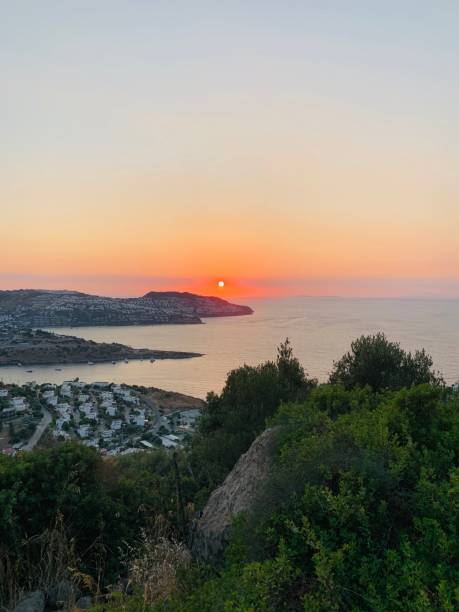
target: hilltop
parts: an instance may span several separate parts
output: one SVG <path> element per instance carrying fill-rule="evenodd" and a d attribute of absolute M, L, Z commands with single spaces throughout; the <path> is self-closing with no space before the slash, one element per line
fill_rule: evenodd
<path fill-rule="evenodd" d="M 252 309 L 247 306 L 236 305 L 217 297 L 200 296 L 192 293 L 168 292 L 150 292 L 143 296 L 135 298 L 117 298 L 91 295 L 75 291 L 57 290 L 24 290 L 0 291 L 0 321 L 28 327 L 49 327 L 125 325 L 174 324 L 193 324 L 202 323 L 201 317 L 235 316 L 252 314 Z"/>

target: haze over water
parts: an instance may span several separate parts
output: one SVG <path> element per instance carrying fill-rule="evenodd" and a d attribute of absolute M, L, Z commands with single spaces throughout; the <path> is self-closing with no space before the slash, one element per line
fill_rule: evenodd
<path fill-rule="evenodd" d="M 203 397 L 211 390 L 221 391 L 228 371 L 245 363 L 253 365 L 275 357 L 277 346 L 288 336 L 292 342 L 295 354 L 310 374 L 324 381 L 327 377 L 334 360 L 339 358 L 349 347 L 351 341 L 359 335 L 384 331 L 389 338 L 400 342 L 404 348 L 412 350 L 423 347 L 433 356 L 435 368 L 441 371 L 449 384 L 459 379 L 459 301 L 449 300 L 352 299 L 293 297 L 291 298 L 253 299 L 248 302 L 255 312 L 252 316 L 207 319 L 203 325 L 187 325 L 61 328 L 53 331 L 103 342 L 119 342 L 133 347 L 190 351 L 205 353 L 203 357 L 183 360 L 132 361 L 128 363 L 63 366 L 61 371 L 56 371 L 54 366 L 22 368 L 14 367 L 0 368 L 0 380 L 21 383 L 31 380 L 58 383 L 78 376 L 86 382 L 101 380 L 157 387 Z M 33 369 L 31 374 L 26 373 L 26 369 Z"/>

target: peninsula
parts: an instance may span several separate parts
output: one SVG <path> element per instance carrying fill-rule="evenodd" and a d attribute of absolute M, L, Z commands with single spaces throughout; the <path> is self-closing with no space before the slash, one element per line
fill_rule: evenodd
<path fill-rule="evenodd" d="M 87 363 L 97 363 L 115 361 L 147 359 L 153 360 L 162 359 L 182 359 L 202 356 L 198 353 L 164 350 L 138 349 L 117 343 L 100 343 L 72 336 L 57 334 L 37 329 L 23 328 L 16 328 L 9 326 L 4 326 L 0 331 L 0 366 L 8 366 L 20 364 L 24 366 L 41 365 L 57 365 Z"/>
<path fill-rule="evenodd" d="M 32 328 L 55 327 L 141 325 L 162 324 L 193 324 L 202 323 L 202 318 L 236 316 L 252 314 L 252 309 L 247 306 L 236 305 L 217 297 L 202 296 L 185 292 L 150 292 L 139 298 L 119 298 L 96 296 L 74 291 L 36 290 L 10 290 L 0 292 L 0 322 Z"/>

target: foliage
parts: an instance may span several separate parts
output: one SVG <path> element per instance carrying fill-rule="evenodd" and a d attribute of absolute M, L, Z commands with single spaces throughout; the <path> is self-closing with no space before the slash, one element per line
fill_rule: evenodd
<path fill-rule="evenodd" d="M 425 383 L 434 384 L 443 384 L 443 380 L 440 375 L 432 370 L 433 360 L 423 349 L 412 354 L 401 349 L 400 344 L 395 342 L 390 342 L 382 332 L 372 336 L 362 336 L 351 343 L 351 350 L 335 363 L 329 381 L 336 384 L 341 384 L 348 389 L 358 386 L 362 387 L 368 385 L 375 391 L 380 391 L 386 389 L 399 389 Z"/>
<path fill-rule="evenodd" d="M 267 362 L 255 367 L 246 365 L 232 371 L 228 375 L 225 386 L 221 394 L 210 393 L 199 425 L 199 430 L 192 443 L 191 458 L 194 472 L 199 482 L 203 487 L 202 498 L 197 501 L 205 500 L 209 492 L 222 481 L 242 453 L 246 451 L 254 439 L 264 428 L 267 419 L 272 416 L 282 402 L 297 401 L 304 400 L 317 383 L 315 379 L 308 378 L 299 362 L 293 355 L 290 343 L 288 339 L 279 347 L 276 362 Z"/>
<path fill-rule="evenodd" d="M 49 581 L 54 566 L 58 577 L 71 563 L 74 576 L 81 576 L 97 590 L 101 585 L 118 584 L 95 609 L 99 611 L 157 612 L 272 611 L 451 611 L 459 609 L 459 392 L 447 391 L 424 351 L 410 355 L 381 335 L 357 340 L 335 367 L 328 384 L 320 385 L 308 378 L 286 343 L 280 347 L 277 360 L 256 367 L 244 366 L 230 373 L 221 395 L 209 394 L 199 430 L 186 449 L 171 453 L 160 449 L 119 458 L 101 458 L 92 450 L 73 442 L 15 457 L 0 456 L 0 596 L 6 603 L 21 585 L 33 588 L 45 577 Z M 209 495 L 265 426 L 277 426 L 277 439 L 269 477 L 251 511 L 235 520 L 222 567 L 192 564 L 186 547 L 187 527 Z M 49 564 L 41 565 L 44 541 L 54 542 L 47 551 Z M 129 595 L 119 586 L 123 577 L 135 590 Z"/>
<path fill-rule="evenodd" d="M 10 565 L 18 568 L 17 582 L 28 581 L 27 567 L 23 562 L 26 555 L 31 565 L 38 564 L 41 552 L 37 537 L 53 527 L 58 516 L 62 517 L 62 525 L 68 539 L 74 542 L 74 551 L 81 571 L 106 582 L 115 580 L 122 569 L 119 551 L 127 544 L 137 541 L 141 529 L 146 527 L 161 513 L 174 525 L 176 521 L 176 483 L 170 457 L 167 453 L 159 449 L 139 457 L 125 457 L 115 460 L 103 459 L 92 450 L 76 443 L 63 443 L 50 449 L 21 454 L 16 457 L 0 456 L 0 557 L 7 558 Z M 183 489 L 188 492 L 188 481 L 184 478 Z"/>
<path fill-rule="evenodd" d="M 270 481 L 251 514 L 238 521 L 227 554 L 227 565 L 221 572 L 192 589 L 189 595 L 174 602 L 173 610 L 298 610 L 318 611 L 457 610 L 459 604 L 459 394 L 447 394 L 437 387 L 422 385 L 406 390 L 376 396 L 368 390 L 345 391 L 341 388 L 325 387 L 313 392 L 305 404 L 282 405 L 273 422 L 281 427 L 281 437 Z"/>

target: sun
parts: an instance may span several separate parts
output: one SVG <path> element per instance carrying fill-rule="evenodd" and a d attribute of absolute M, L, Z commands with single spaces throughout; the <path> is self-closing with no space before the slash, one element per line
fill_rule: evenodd
<path fill-rule="evenodd" d="M 219 280 L 217 284 L 219 288 L 223 288 L 225 286 L 225 282 L 223 280 Z"/>

